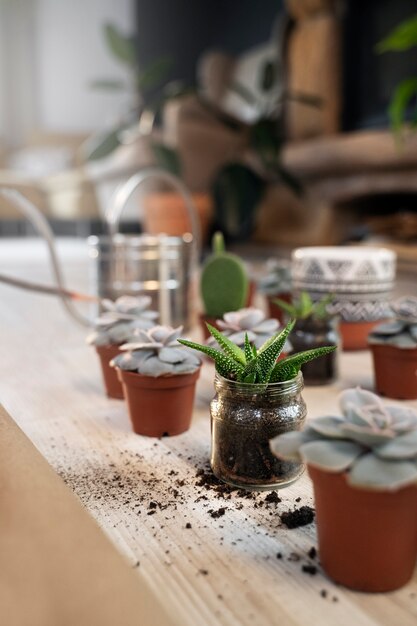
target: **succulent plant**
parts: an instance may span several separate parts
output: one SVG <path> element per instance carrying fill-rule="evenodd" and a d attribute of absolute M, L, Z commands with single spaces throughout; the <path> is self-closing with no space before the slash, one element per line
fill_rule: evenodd
<path fill-rule="evenodd" d="M 330 315 L 327 308 L 333 298 L 333 294 L 328 294 L 318 301 L 314 303 L 309 293 L 305 291 L 301 291 L 298 298 L 296 299 L 290 304 L 278 298 L 274 299 L 274 303 L 278 305 L 284 312 L 288 314 L 290 318 L 301 319 L 313 318 L 314 319 L 324 319 L 330 317 Z"/>
<path fill-rule="evenodd" d="M 269 296 L 272 296 L 284 293 L 291 293 L 292 289 L 291 271 L 290 268 L 291 266 L 289 262 L 284 260 L 270 259 L 267 262 L 266 267 L 267 273 L 258 280 L 258 287 L 261 292 Z"/>
<path fill-rule="evenodd" d="M 263 344 L 266 341 L 276 333 L 280 327 L 278 320 L 271 318 L 267 319 L 265 313 L 260 309 L 251 307 L 225 313 L 222 319 L 215 320 L 220 331 L 239 347 L 243 348 L 245 344 L 245 336 L 247 335 L 249 342 L 255 345 L 256 348 L 260 348 Z M 292 348 L 287 339 L 287 341 L 283 351 L 290 352 Z M 214 345 L 217 343 L 212 336 L 209 340 L 208 345 Z"/>
<path fill-rule="evenodd" d="M 384 405 L 378 395 L 359 388 L 346 390 L 340 394 L 339 400 L 342 416 L 325 416 L 309 421 L 303 430 L 286 433 L 271 440 L 271 448 L 274 454 L 282 459 L 303 461 L 327 472 L 346 472 L 348 482 L 351 486 L 375 490 L 393 490 L 417 482 L 417 412 L 410 408 L 399 405 Z"/>
<path fill-rule="evenodd" d="M 301 365 L 315 358 L 333 351 L 335 347 L 324 347 L 310 350 L 287 357 L 277 362 L 288 336 L 295 324 L 292 319 L 284 329 L 276 333 L 270 338 L 258 349 L 249 342 L 248 335 L 245 336 L 244 349 L 238 346 L 226 336 L 208 323 L 207 328 L 220 347 L 220 351 L 213 347 L 182 339 L 177 340 L 182 344 L 205 354 L 214 360 L 217 372 L 226 379 L 255 384 L 257 383 L 266 384 L 285 381 L 294 378 L 299 372 Z"/>
<path fill-rule="evenodd" d="M 237 256 L 225 251 L 223 235 L 218 231 L 213 237 L 213 252 L 206 261 L 202 270 L 200 284 L 200 290 L 206 315 L 212 317 L 222 317 L 226 312 L 237 310 L 243 307 L 246 301 L 248 290 L 248 277 L 242 260 Z"/>
<path fill-rule="evenodd" d="M 392 321 L 381 324 L 374 328 L 368 339 L 370 344 L 385 344 L 394 346 L 403 349 L 413 349 L 417 348 L 417 297 L 410 296 L 401 298 L 389 305 L 396 318 Z"/>
<path fill-rule="evenodd" d="M 142 329 L 146 330 L 152 328 L 159 313 L 148 309 L 151 303 L 151 298 L 147 296 L 134 297 L 125 295 L 120 297 L 114 301 L 107 299 L 102 300 L 102 304 L 105 310 L 100 317 L 95 320 L 95 330 L 87 338 L 88 343 L 98 346 L 113 344 L 119 345 L 127 341 L 133 334 L 136 329 Z"/>
<path fill-rule="evenodd" d="M 152 377 L 193 373 L 201 366 L 201 360 L 195 355 L 177 345 L 177 339 L 181 334 L 183 327 L 174 328 L 166 326 L 155 326 L 149 330 L 136 329 L 133 340 L 121 346 L 124 353 L 117 356 L 111 362 L 111 366 Z"/>

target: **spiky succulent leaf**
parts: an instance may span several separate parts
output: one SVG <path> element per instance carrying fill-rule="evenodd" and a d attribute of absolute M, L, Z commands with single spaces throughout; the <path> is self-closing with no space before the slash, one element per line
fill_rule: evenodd
<path fill-rule="evenodd" d="M 409 461 L 395 461 L 378 458 L 372 453 L 368 453 L 357 460 L 354 464 L 347 476 L 348 483 L 353 486 L 375 490 L 396 490 L 412 483 L 417 483 L 417 468 L 416 464 Z"/>
<path fill-rule="evenodd" d="M 243 365 L 246 365 L 246 360 L 244 351 L 214 327 L 208 323 L 206 323 L 207 328 L 227 356 L 240 363 Z"/>
<path fill-rule="evenodd" d="M 245 354 L 246 362 L 249 363 L 257 356 L 253 353 L 251 345 L 248 338 L 248 334 L 246 333 L 245 333 L 244 354 Z"/>
<path fill-rule="evenodd" d="M 308 442 L 304 444 L 300 447 L 300 455 L 306 463 L 329 472 L 341 472 L 349 468 L 352 464 L 364 451 L 364 447 L 354 442 L 339 440 L 321 440 Z"/>
<path fill-rule="evenodd" d="M 259 350 L 257 360 L 258 368 L 261 379 L 259 382 L 269 382 L 272 371 L 289 334 L 293 328 L 295 321 L 291 320 L 282 331 L 276 333 L 273 337 L 263 344 Z"/>
<path fill-rule="evenodd" d="M 273 303 L 280 307 L 280 308 L 292 318 L 296 318 L 297 316 L 297 309 L 294 305 L 290 304 L 283 300 L 279 298 L 274 298 Z"/>
<path fill-rule="evenodd" d="M 201 352 L 205 354 L 214 360 L 218 372 L 224 377 L 229 378 L 232 373 L 239 378 L 243 374 L 244 370 L 243 366 L 239 363 L 218 350 L 209 346 L 203 345 L 184 339 L 178 339 L 178 342 L 188 347 Z"/>
<path fill-rule="evenodd" d="M 270 382 L 281 382 L 289 379 L 287 375 L 291 374 L 291 377 L 296 376 L 302 365 L 314 359 L 327 354 L 336 350 L 336 346 L 326 346 L 309 350 L 292 355 L 276 363 L 272 371 L 270 378 Z"/>

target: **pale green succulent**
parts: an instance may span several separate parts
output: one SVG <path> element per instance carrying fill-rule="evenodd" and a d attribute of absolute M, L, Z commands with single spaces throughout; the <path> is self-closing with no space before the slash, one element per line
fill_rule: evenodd
<path fill-rule="evenodd" d="M 175 329 L 167 326 L 155 326 L 148 331 L 137 329 L 131 341 L 121 346 L 123 353 L 114 358 L 110 364 L 123 370 L 135 372 L 145 376 L 158 377 L 193 373 L 198 370 L 201 365 L 201 360 L 195 355 L 177 345 L 177 340 L 182 331 L 182 326 Z"/>
<path fill-rule="evenodd" d="M 135 297 L 126 295 L 120 297 L 114 301 L 107 299 L 102 299 L 102 305 L 105 309 L 101 315 L 95 321 L 95 329 L 87 338 L 87 343 L 97 346 L 110 345 L 119 345 L 129 340 L 137 329 L 148 330 L 154 326 L 159 313 L 148 309 L 151 303 L 151 298 L 148 296 L 143 296 Z"/>
<path fill-rule="evenodd" d="M 368 338 L 369 344 L 384 344 L 393 346 L 403 349 L 413 349 L 417 348 L 417 297 L 409 296 L 401 298 L 390 305 L 396 319 L 392 321 L 376 326 Z"/>
<path fill-rule="evenodd" d="M 295 321 L 291 320 L 284 329 L 279 331 L 272 336 L 258 349 L 249 340 L 246 333 L 243 349 L 238 346 L 228 337 L 207 323 L 208 330 L 220 346 L 221 350 L 205 345 L 182 339 L 177 340 L 182 344 L 205 354 L 214 360 L 217 372 L 226 379 L 251 384 L 267 384 L 286 381 L 296 377 L 304 363 L 324 355 L 335 350 L 335 346 L 321 347 L 295 354 L 278 361 L 277 360 L 294 325 Z"/>
<path fill-rule="evenodd" d="M 340 405 L 343 416 L 325 416 L 309 421 L 303 430 L 286 433 L 271 440 L 271 450 L 278 457 L 287 460 L 297 460 L 331 473 L 347 472 L 347 481 L 351 486 L 375 490 L 395 490 L 410 484 L 417 484 L 417 412 L 401 405 L 385 405 L 377 395 L 359 388 L 345 390 L 340 396 Z"/>

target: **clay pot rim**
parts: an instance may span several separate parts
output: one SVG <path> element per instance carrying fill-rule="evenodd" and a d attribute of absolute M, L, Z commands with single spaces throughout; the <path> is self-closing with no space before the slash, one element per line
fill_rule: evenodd
<path fill-rule="evenodd" d="M 155 377 L 147 376 L 136 372 L 125 370 L 115 367 L 120 381 L 128 386 L 145 388 L 166 389 L 185 386 L 194 384 L 200 374 L 201 364 L 196 371 L 188 374 L 172 374 Z"/>
<path fill-rule="evenodd" d="M 411 483 L 393 490 L 389 489 L 375 489 L 359 486 L 350 485 L 347 480 L 348 471 L 336 472 L 327 471 L 311 464 L 306 463 L 307 472 L 312 482 L 314 482 L 314 479 L 310 471 L 311 469 L 319 475 L 325 475 L 337 480 L 342 481 L 346 487 L 356 493 L 377 495 L 384 497 L 391 495 L 396 495 L 403 491 L 407 490 L 411 488 L 415 489 L 417 495 L 417 483 Z"/>
<path fill-rule="evenodd" d="M 372 342 L 372 340 L 368 340 L 368 347 L 373 350 L 392 352 L 396 353 L 395 356 L 406 359 L 410 356 L 416 358 L 417 358 L 417 347 L 411 348 L 401 347 L 386 343 Z"/>

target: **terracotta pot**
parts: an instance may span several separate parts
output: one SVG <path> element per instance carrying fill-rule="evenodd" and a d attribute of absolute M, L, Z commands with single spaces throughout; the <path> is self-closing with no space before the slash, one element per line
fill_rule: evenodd
<path fill-rule="evenodd" d="M 190 232 L 191 226 L 183 198 L 178 194 L 174 192 L 160 192 L 149 194 L 144 201 L 144 225 L 146 232 L 155 235 L 161 233 L 179 236 L 186 232 Z M 202 243 L 207 242 L 213 214 L 213 205 L 211 197 L 206 193 L 194 193 L 192 197 L 200 224 Z"/>
<path fill-rule="evenodd" d="M 217 319 L 219 318 L 209 316 L 204 314 L 200 314 L 199 317 L 199 321 L 204 340 L 206 340 L 211 336 L 206 326 L 206 322 L 213 326 L 219 330 L 221 330 L 220 329 L 217 324 Z"/>
<path fill-rule="evenodd" d="M 342 346 L 343 350 L 363 350 L 368 348 L 368 336 L 375 326 L 387 320 L 366 321 L 356 322 L 348 322 L 341 320 L 339 328 L 342 339 Z"/>
<path fill-rule="evenodd" d="M 127 405 L 134 432 L 146 436 L 157 437 L 178 435 L 188 430 L 190 426 L 192 415 L 196 382 L 199 376 L 200 369 L 192 374 L 165 376 L 155 378 L 117 369 L 118 376 L 122 384 Z"/>
<path fill-rule="evenodd" d="M 402 349 L 395 346 L 376 344 L 370 344 L 373 359 L 375 378 L 375 386 L 378 393 L 391 398 L 406 400 L 412 400 L 417 399 L 417 348 L 413 349 Z"/>
<path fill-rule="evenodd" d="M 274 296 L 267 296 L 268 317 L 272 318 L 277 319 L 281 325 L 285 325 L 286 321 L 286 314 L 274 301 L 277 297 L 290 304 L 291 304 L 292 300 L 292 293 L 284 293 L 282 294 L 278 294 Z"/>
<path fill-rule="evenodd" d="M 415 485 L 405 487 L 393 492 L 381 492 L 355 488 L 349 486 L 343 473 L 336 474 L 327 472 L 308 466 L 309 475 L 313 481 L 320 560 L 324 570 L 334 581 L 354 590 L 369 592 L 384 592 L 396 589 L 407 583 L 413 573 L 417 555 L 417 489 Z"/>
<path fill-rule="evenodd" d="M 124 399 L 123 389 L 116 372 L 115 368 L 109 366 L 111 360 L 121 353 L 121 351 L 118 345 L 111 344 L 103 346 L 96 346 L 96 351 L 100 359 L 104 384 L 108 398 L 120 399 Z"/>

